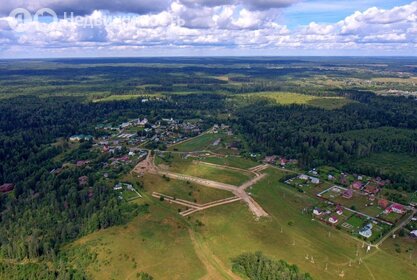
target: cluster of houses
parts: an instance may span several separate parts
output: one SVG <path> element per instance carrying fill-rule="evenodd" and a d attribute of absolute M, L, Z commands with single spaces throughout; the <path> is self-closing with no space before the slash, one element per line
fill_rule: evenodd
<path fill-rule="evenodd" d="M 280 167 L 284 167 L 288 164 L 297 164 L 297 160 L 293 159 L 288 159 L 283 156 L 282 156 L 270 155 L 272 156 L 267 156 L 263 159 L 263 163 L 275 165 L 276 164 L 282 166 Z"/>
<path fill-rule="evenodd" d="M 77 134 L 79 135 L 74 135 L 69 138 L 70 143 L 71 142 L 74 142 L 89 141 L 93 139 L 93 136 L 91 135 Z"/>
<path fill-rule="evenodd" d="M 113 150 L 117 148 L 120 143 L 125 143 L 135 145 L 147 142 L 164 143 L 168 145 L 177 143 L 186 139 L 191 136 L 195 136 L 201 133 L 201 129 L 198 121 L 196 122 L 179 121 L 172 118 L 164 118 L 152 124 L 146 117 L 142 119 L 138 118 L 121 124 L 115 127 L 108 125 L 100 125 L 95 128 L 99 130 L 104 130 L 117 131 L 110 137 L 101 137 L 99 143 L 109 146 L 109 139 L 113 140 L 112 142 L 118 141 L 117 144 L 113 143 L 114 147 L 108 147 L 109 150 Z M 135 127 L 139 129 L 134 130 Z"/>

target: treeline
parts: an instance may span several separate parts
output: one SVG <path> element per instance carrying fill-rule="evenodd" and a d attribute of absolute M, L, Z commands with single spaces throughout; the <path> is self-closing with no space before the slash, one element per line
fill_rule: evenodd
<path fill-rule="evenodd" d="M 39 264 L 35 263 L 31 264 L 12 264 L 0 263 L 0 279 L 17 280 L 28 280 L 32 279 L 53 280 L 86 280 L 87 278 L 84 273 L 73 269 L 68 269 L 64 267 L 57 269 L 51 269 L 48 265 L 44 264 Z"/>
<path fill-rule="evenodd" d="M 300 271 L 296 265 L 291 265 L 286 262 L 282 260 L 277 260 L 271 259 L 265 256 L 260 252 L 250 253 L 243 254 L 237 257 L 232 260 L 233 267 L 233 271 L 246 277 L 251 280 L 312 280 L 312 277 L 308 273 L 304 273 Z"/>
<path fill-rule="evenodd" d="M 331 111 L 307 106 L 292 105 L 288 106 L 280 106 L 265 100 L 260 100 L 243 107 L 237 111 L 238 118 L 234 121 L 234 125 L 245 137 L 251 149 L 258 153 L 283 155 L 298 159 L 302 167 L 311 167 L 324 164 L 338 165 L 347 164 L 353 159 L 365 157 L 376 152 L 399 152 L 413 154 L 417 154 L 417 107 L 415 101 L 405 98 L 380 97 L 369 93 L 354 92 L 349 94 L 351 98 L 357 101 L 340 109 Z"/>

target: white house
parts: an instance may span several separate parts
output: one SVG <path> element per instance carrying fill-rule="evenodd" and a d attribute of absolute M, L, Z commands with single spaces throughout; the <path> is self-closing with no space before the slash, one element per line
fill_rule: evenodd
<path fill-rule="evenodd" d="M 359 233 L 360 235 L 366 237 L 364 238 L 368 238 L 372 236 L 372 226 L 373 228 L 372 224 L 369 224 L 367 225 L 360 230 Z"/>
<path fill-rule="evenodd" d="M 322 215 L 322 211 L 319 209 L 314 209 L 313 212 L 314 215 L 318 216 Z"/>
<path fill-rule="evenodd" d="M 336 224 L 338 222 L 338 218 L 334 216 L 333 216 L 329 218 L 329 222 L 333 224 Z"/>
<path fill-rule="evenodd" d="M 310 177 L 312 183 L 315 184 L 319 184 L 320 182 L 320 180 L 319 179 L 314 177 Z"/>

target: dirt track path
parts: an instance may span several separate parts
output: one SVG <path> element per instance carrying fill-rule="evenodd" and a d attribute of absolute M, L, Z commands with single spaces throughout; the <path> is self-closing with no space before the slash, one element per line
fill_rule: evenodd
<path fill-rule="evenodd" d="M 189 234 L 195 251 L 197 255 L 200 260 L 204 265 L 208 273 L 200 279 L 205 280 L 218 280 L 222 279 L 235 280 L 240 280 L 241 278 L 234 274 L 229 268 L 224 265 L 222 261 L 217 258 L 211 251 L 207 245 L 201 239 L 196 233 L 189 229 Z"/>

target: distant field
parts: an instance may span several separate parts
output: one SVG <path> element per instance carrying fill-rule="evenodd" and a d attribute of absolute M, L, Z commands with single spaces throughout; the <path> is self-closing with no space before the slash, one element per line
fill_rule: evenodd
<path fill-rule="evenodd" d="M 96 103 L 99 102 L 106 102 L 117 101 L 132 100 L 130 99 L 145 98 L 150 96 L 140 95 L 111 95 L 109 96 L 98 99 L 94 99 L 92 102 Z M 153 95 L 151 96 L 155 96 L 157 95 Z"/>
<path fill-rule="evenodd" d="M 239 168 L 245 169 L 249 169 L 250 168 L 258 165 L 259 163 L 256 162 L 242 157 L 233 156 L 229 156 L 227 157 L 207 157 L 202 160 L 202 161 L 210 163 L 222 165 Z"/>
<path fill-rule="evenodd" d="M 261 97 L 271 99 L 277 103 L 283 105 L 289 105 L 293 104 L 308 105 L 325 109 L 332 110 L 340 108 L 352 102 L 352 101 L 343 97 L 324 97 L 294 93 L 286 92 L 265 92 L 261 93 L 253 93 L 245 95 L 251 97 Z"/>

